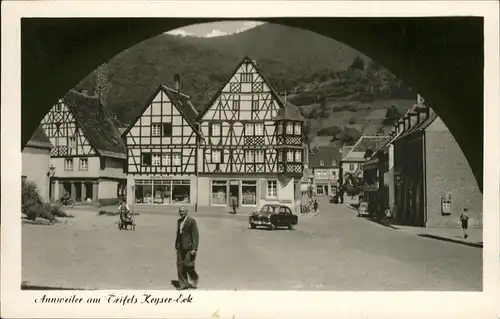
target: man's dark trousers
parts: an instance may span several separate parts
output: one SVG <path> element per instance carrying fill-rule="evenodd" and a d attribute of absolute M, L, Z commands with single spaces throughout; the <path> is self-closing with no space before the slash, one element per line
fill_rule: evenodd
<path fill-rule="evenodd" d="M 199 276 L 195 270 L 194 264 L 195 256 L 192 256 L 190 250 L 177 250 L 177 267 L 179 286 L 182 287 L 188 287 L 188 275 L 191 280 L 196 284 L 198 280 Z"/>

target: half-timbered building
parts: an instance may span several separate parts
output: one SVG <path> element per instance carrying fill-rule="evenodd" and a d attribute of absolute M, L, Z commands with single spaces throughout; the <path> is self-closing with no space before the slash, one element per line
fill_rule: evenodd
<path fill-rule="evenodd" d="M 77 202 L 90 201 L 104 205 L 115 203 L 124 190 L 126 179 L 124 169 L 126 157 L 126 148 L 116 127 L 106 118 L 103 106 L 97 96 L 90 96 L 83 92 L 78 92 L 71 90 L 64 96 L 60 98 L 42 120 L 41 126 L 53 145 L 50 161 L 55 170 L 51 183 L 51 200 L 57 200 L 67 192 Z"/>
<path fill-rule="evenodd" d="M 127 165 L 128 177 L 128 197 L 127 201 L 142 204 L 181 204 L 185 205 L 194 204 L 197 192 L 196 176 L 197 170 L 197 146 L 199 137 L 197 127 L 194 120 L 198 114 L 191 102 L 190 97 L 179 90 L 180 82 L 177 78 L 175 89 L 162 85 L 154 92 L 141 113 L 128 129 L 123 132 L 128 151 L 128 161 Z"/>
<path fill-rule="evenodd" d="M 227 206 L 235 199 L 239 206 L 253 209 L 268 202 L 282 202 L 294 207 L 294 200 L 300 192 L 299 180 L 302 176 L 304 153 L 303 126 L 304 119 L 297 107 L 281 99 L 265 79 L 255 63 L 246 56 L 239 64 L 228 80 L 200 114 L 197 120 L 203 137 L 198 153 L 199 190 L 210 190 L 199 192 L 198 202 L 200 206 Z"/>

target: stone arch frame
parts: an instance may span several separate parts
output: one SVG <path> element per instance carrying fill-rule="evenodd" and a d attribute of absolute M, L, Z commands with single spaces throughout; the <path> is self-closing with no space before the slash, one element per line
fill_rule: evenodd
<path fill-rule="evenodd" d="M 390 70 L 421 93 L 447 125 L 467 158 L 481 190 L 483 186 L 483 103 L 484 25 L 482 17 L 443 17 L 413 18 L 246 18 L 241 20 L 255 20 L 281 24 L 306 29 L 333 38 L 362 52 Z M 230 20 L 221 18 L 78 18 L 23 18 L 21 22 L 21 101 L 22 127 L 21 146 L 25 146 L 41 119 L 56 99 L 73 87 L 85 76 L 98 66 L 125 49 L 168 30 L 197 23 Z"/>

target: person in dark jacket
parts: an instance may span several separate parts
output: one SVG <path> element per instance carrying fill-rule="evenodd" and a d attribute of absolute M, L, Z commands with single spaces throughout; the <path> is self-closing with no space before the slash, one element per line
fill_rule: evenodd
<path fill-rule="evenodd" d="M 468 227 L 468 222 L 469 218 L 468 213 L 468 209 L 466 208 L 464 208 L 463 211 L 460 216 L 460 220 L 461 222 L 464 235 L 464 238 L 467 239 L 468 237 L 467 231 Z"/>
<path fill-rule="evenodd" d="M 184 206 L 178 209 L 180 217 L 178 221 L 177 230 L 177 234 L 175 243 L 175 247 L 177 254 L 178 289 L 197 288 L 199 277 L 195 269 L 195 261 L 198 249 L 199 237 L 198 229 L 196 220 L 188 215 L 188 211 Z"/>
<path fill-rule="evenodd" d="M 238 198 L 235 196 L 231 196 L 231 202 L 232 210 L 232 214 L 237 214 L 238 204 Z"/>

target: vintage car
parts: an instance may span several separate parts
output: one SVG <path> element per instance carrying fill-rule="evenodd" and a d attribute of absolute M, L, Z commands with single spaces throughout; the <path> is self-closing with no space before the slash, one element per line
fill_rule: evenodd
<path fill-rule="evenodd" d="M 369 216 L 368 202 L 361 202 L 359 206 L 357 211 L 357 215 L 358 217 L 365 216 Z"/>
<path fill-rule="evenodd" d="M 298 216 L 292 213 L 289 207 L 285 205 L 277 204 L 266 204 L 257 212 L 250 213 L 249 218 L 249 223 L 251 228 L 254 229 L 258 226 L 263 226 L 273 230 L 279 227 L 288 227 L 288 229 L 293 229 L 293 225 L 297 225 L 298 221 Z"/>

